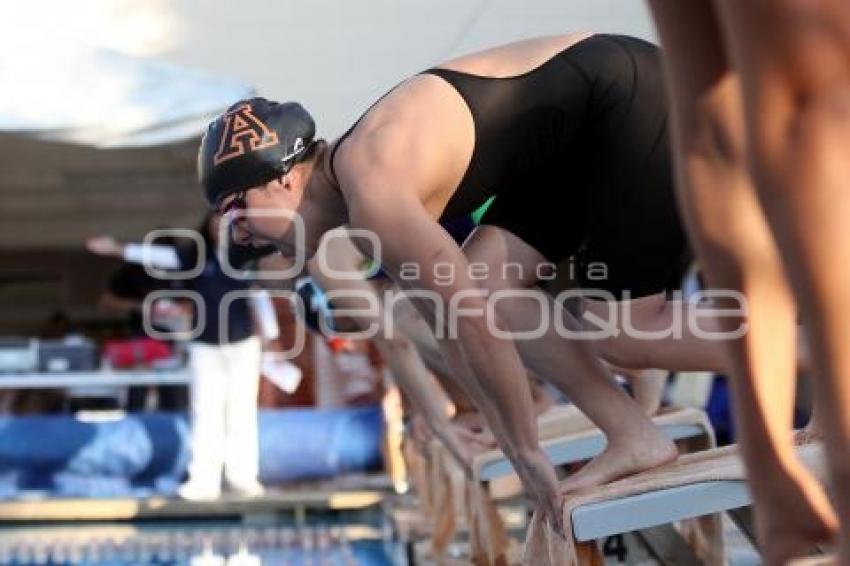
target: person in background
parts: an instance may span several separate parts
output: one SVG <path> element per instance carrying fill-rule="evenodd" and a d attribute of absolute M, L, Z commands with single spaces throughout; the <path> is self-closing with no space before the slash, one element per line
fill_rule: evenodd
<path fill-rule="evenodd" d="M 142 318 L 143 303 L 148 294 L 168 287 L 167 283 L 149 275 L 142 266 L 135 263 L 125 262 L 109 277 L 107 289 L 100 295 L 99 304 L 102 309 L 127 317 L 129 337 L 144 337 L 143 316 Z M 156 388 L 158 409 L 172 411 L 182 411 L 188 407 L 188 400 L 184 386 L 160 386 Z M 130 387 L 126 404 L 130 411 L 141 410 L 145 408 L 150 387 Z M 162 243 L 173 246 L 173 239 L 167 239 Z M 176 309 L 179 305 L 173 305 Z"/>
<path fill-rule="evenodd" d="M 88 243 L 89 250 L 100 255 L 119 257 L 130 262 L 148 261 L 154 267 L 165 270 L 190 270 L 201 261 L 203 268 L 195 278 L 171 282 L 173 287 L 197 293 L 199 303 L 194 313 L 195 336 L 189 345 L 189 361 L 194 375 L 191 389 L 192 455 L 189 467 L 189 479 L 179 489 L 179 496 L 191 500 L 211 500 L 220 497 L 222 486 L 222 471 L 227 486 L 235 494 L 247 497 L 261 496 L 264 490 L 258 479 L 259 466 L 257 412 L 257 401 L 262 355 L 262 338 L 271 343 L 278 338 L 278 329 L 271 300 L 266 292 L 258 291 L 250 292 L 251 281 L 231 278 L 224 273 L 217 252 L 219 218 L 209 213 L 199 229 L 204 245 L 168 246 L 128 244 L 123 246 L 110 237 L 91 238 Z M 233 292 L 244 292 L 250 296 L 234 299 L 224 313 L 220 306 Z"/>

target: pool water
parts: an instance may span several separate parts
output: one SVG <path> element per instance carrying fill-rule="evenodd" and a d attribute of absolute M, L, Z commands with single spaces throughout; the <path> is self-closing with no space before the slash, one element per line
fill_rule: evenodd
<path fill-rule="evenodd" d="M 278 526 L 255 527 L 240 525 L 201 525 L 177 522 L 169 525 L 145 526 L 76 525 L 72 526 L 5 529 L 0 533 L 0 566 L 72 566 L 273 566 L 319 566 L 388 566 L 392 564 L 387 552 L 387 543 L 377 538 L 350 539 L 345 527 L 316 525 L 302 527 Z"/>

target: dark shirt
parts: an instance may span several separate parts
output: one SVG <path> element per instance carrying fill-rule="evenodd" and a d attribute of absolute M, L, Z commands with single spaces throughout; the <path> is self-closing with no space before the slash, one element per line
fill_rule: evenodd
<path fill-rule="evenodd" d="M 108 289 L 111 294 L 121 299 L 137 301 L 143 301 L 150 292 L 168 288 L 167 282 L 159 280 L 147 274 L 143 266 L 131 263 L 125 263 L 109 278 Z M 131 334 L 135 336 L 142 336 L 144 333 L 142 315 L 138 310 L 132 310 L 129 316 L 129 326 Z"/>
<path fill-rule="evenodd" d="M 196 278 L 180 281 L 174 281 L 174 287 L 194 291 L 199 294 L 206 313 L 206 320 L 202 330 L 196 341 L 208 344 L 234 343 L 248 338 L 254 334 L 254 325 L 248 298 L 233 299 L 222 318 L 220 311 L 220 307 L 226 295 L 232 291 L 248 291 L 252 282 L 245 280 L 233 279 L 225 274 L 215 253 L 214 245 L 206 245 L 207 251 L 202 272 Z M 195 245 L 177 247 L 182 270 L 188 270 L 196 265 L 197 249 Z M 221 329 L 226 320 L 228 335 L 220 337 Z M 197 311 L 193 318 L 193 328 L 197 325 L 198 317 Z"/>

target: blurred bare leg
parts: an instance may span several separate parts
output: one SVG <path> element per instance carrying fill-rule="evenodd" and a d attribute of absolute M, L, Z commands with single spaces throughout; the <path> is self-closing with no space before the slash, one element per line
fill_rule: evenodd
<path fill-rule="evenodd" d="M 850 373 L 850 247 L 847 220 L 850 216 L 850 62 L 850 7 L 845 0 L 810 2 L 779 0 L 744 2 L 721 0 L 720 4 L 731 47 L 732 57 L 741 72 L 752 170 L 761 204 L 786 261 L 787 272 L 799 302 L 812 347 L 816 391 L 840 531 L 840 562 L 850 564 Z"/>
<path fill-rule="evenodd" d="M 836 519 L 821 487 L 796 460 L 790 435 L 793 407 L 795 375 L 796 307 L 784 274 L 782 260 L 768 228 L 746 167 L 743 116 L 739 83 L 723 47 L 717 15 L 710 1 L 650 0 L 651 5 L 666 51 L 673 112 L 673 134 L 680 201 L 685 218 L 711 288 L 740 290 L 746 299 L 748 332 L 740 338 L 728 341 L 741 449 L 748 472 L 755 505 L 757 528 L 767 564 L 778 564 L 811 551 L 812 544 L 829 539 L 836 526 Z M 732 330 L 742 320 L 721 319 Z"/>

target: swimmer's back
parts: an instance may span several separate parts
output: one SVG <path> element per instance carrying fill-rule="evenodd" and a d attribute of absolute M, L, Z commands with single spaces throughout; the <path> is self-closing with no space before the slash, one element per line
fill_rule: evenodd
<path fill-rule="evenodd" d="M 393 147 L 381 148 L 387 152 L 401 151 L 402 146 L 408 151 L 438 153 L 431 158 L 437 162 L 431 169 L 435 176 L 427 181 L 427 194 L 420 195 L 435 218 L 441 216 L 446 204 L 460 184 L 472 156 L 475 142 L 475 125 L 470 108 L 454 87 L 434 75 L 423 73 L 406 80 L 387 93 L 369 108 L 354 125 L 337 140 L 332 151 L 332 166 L 336 168 L 338 159 L 336 155 L 387 130 L 401 131 L 416 139 Z M 473 74 L 490 75 L 494 77 L 513 76 L 531 71 L 565 49 L 591 34 L 584 33 L 530 39 L 468 55 L 445 62 L 439 67 Z M 468 210 L 459 214 L 466 214 L 482 204 L 483 200 Z M 416 140 L 427 140 L 423 145 L 417 145 Z"/>

